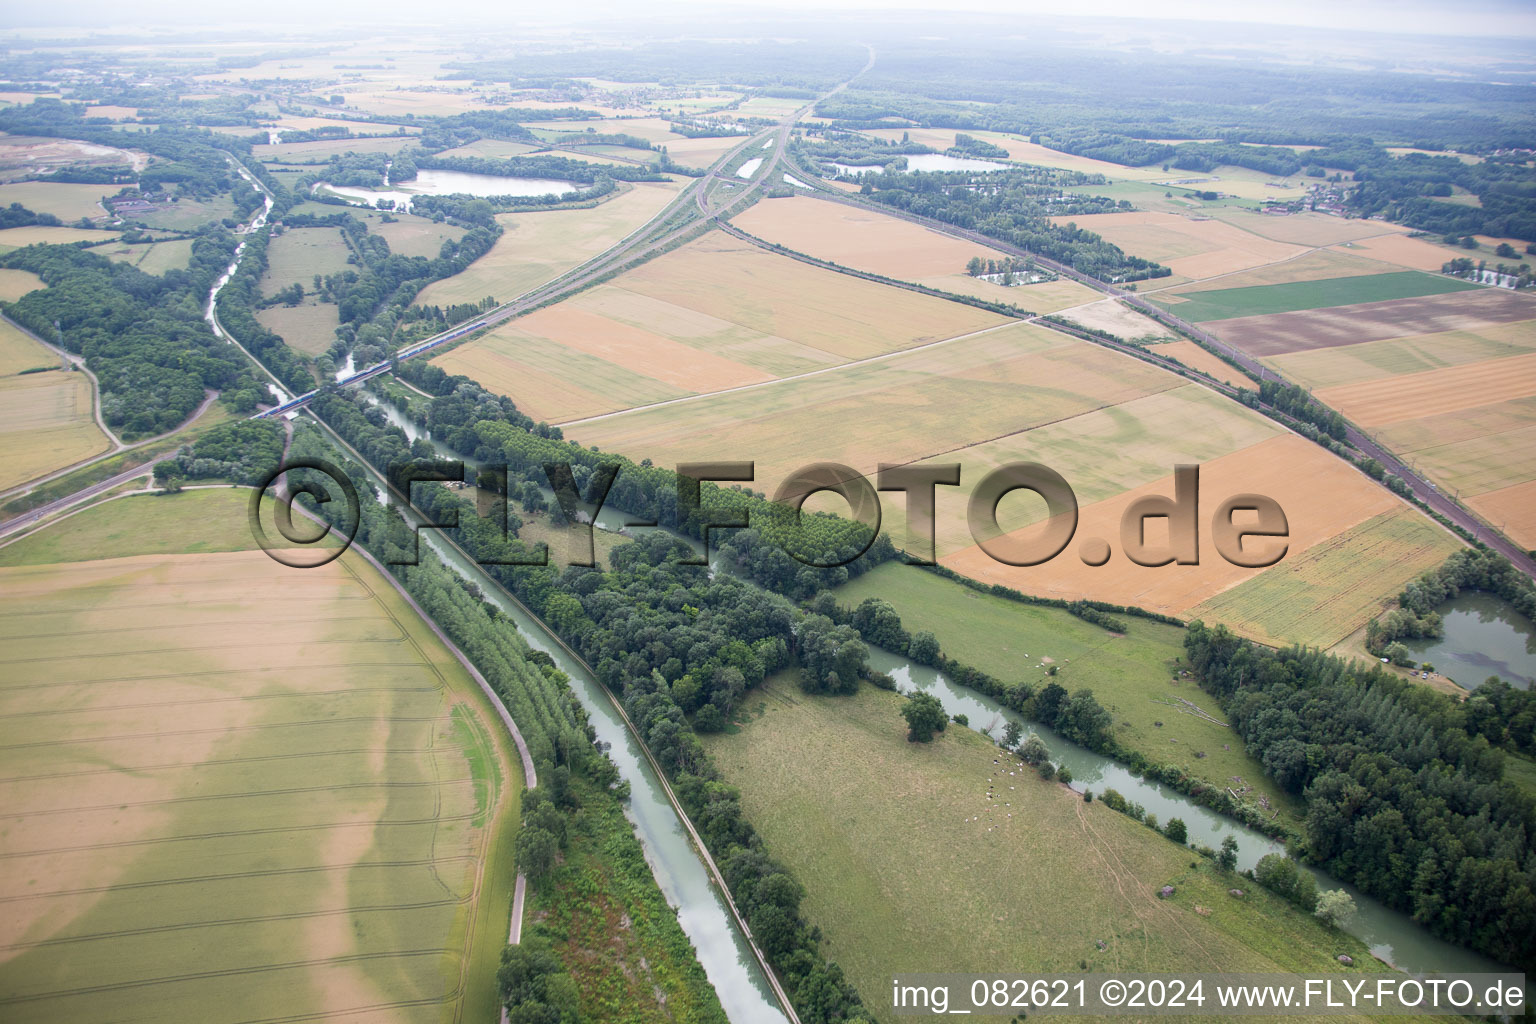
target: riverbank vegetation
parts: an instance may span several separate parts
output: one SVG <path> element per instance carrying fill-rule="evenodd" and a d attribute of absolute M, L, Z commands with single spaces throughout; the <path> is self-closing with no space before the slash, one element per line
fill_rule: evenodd
<path fill-rule="evenodd" d="M 1308 649 L 1273 651 L 1237 638 L 1220 625 L 1208 628 L 1197 620 L 1186 629 L 1185 651 L 1202 686 L 1219 698 L 1236 731 L 1274 779 L 1291 793 L 1305 795 L 1308 807 L 1302 846 L 1309 858 L 1329 872 L 1421 922 L 1437 934 L 1527 970 L 1536 963 L 1536 854 L 1528 838 L 1536 832 L 1536 801 L 1503 778 L 1503 756 L 1477 728 L 1466 704 L 1381 671 Z"/>

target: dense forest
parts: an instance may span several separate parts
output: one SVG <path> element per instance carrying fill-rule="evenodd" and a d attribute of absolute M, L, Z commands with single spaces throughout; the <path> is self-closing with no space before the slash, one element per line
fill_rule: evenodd
<path fill-rule="evenodd" d="M 1269 650 L 1197 621 L 1189 624 L 1184 647 L 1201 685 L 1217 696 L 1245 745 L 1280 785 L 1308 799 L 1303 850 L 1319 866 L 1426 925 L 1435 933 L 1529 971 L 1536 963 L 1536 802 L 1502 778 L 1503 756 L 1484 735 L 1475 735 L 1475 711 L 1449 697 L 1381 671 L 1308 649 Z"/>
<path fill-rule="evenodd" d="M 1127 202 L 1062 190 L 1066 187 L 1089 183 L 1087 174 L 1030 167 L 989 173 L 979 177 L 973 172 L 905 172 L 893 170 L 862 175 L 859 180 L 874 203 L 966 228 L 1071 266 L 1078 271 L 1105 281 L 1126 282 L 1166 276 L 1171 272 L 1153 261 L 1129 255 L 1097 234 L 1058 219 L 1130 208 Z"/>
<path fill-rule="evenodd" d="M 6 314 L 39 336 L 83 357 L 100 382 L 102 418 L 127 441 L 170 430 L 186 420 L 204 399 L 205 389 L 222 390 L 226 402 L 237 412 L 251 412 L 267 392 L 238 350 L 216 337 L 202 317 L 202 301 L 212 283 L 228 264 L 235 246 L 234 236 L 220 228 L 199 236 L 193 243 L 190 268 L 156 277 L 78 247 L 36 244 L 0 256 L 0 266 L 33 271 L 48 285 L 2 306 Z"/>

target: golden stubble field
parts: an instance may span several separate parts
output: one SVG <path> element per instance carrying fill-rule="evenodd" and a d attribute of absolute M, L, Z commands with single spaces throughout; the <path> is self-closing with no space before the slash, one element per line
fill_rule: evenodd
<path fill-rule="evenodd" d="M 1264 237 L 1221 220 L 1150 212 L 1128 212 L 1088 215 L 1069 219 L 1079 228 L 1097 233 L 1130 254 L 1154 260 L 1170 268 L 1176 275 L 1200 279 L 1253 268 L 1302 255 L 1306 250 L 1301 246 Z"/>
<path fill-rule="evenodd" d="M 1 833 L 0 1005 L 28 1020 L 229 1021 L 308 1014 L 390 1021 L 453 1019 L 468 990 L 472 954 L 490 981 L 483 950 L 471 950 L 471 937 L 506 936 L 507 879 L 484 870 L 492 836 L 514 818 L 519 777 L 500 729 L 484 717 L 473 681 L 382 577 L 354 553 L 317 570 L 287 570 L 257 550 L 195 555 L 155 554 L 0 568 L 0 630 L 8 667 L 0 689 L 0 771 L 6 796 Z M 215 509 L 237 516 L 244 493 Z"/>
<path fill-rule="evenodd" d="M 465 374 L 510 397 L 535 418 L 563 424 L 618 411 L 798 375 L 954 338 L 1006 323 L 996 314 L 823 270 L 716 233 L 654 260 L 612 281 L 543 311 L 515 320 L 434 360 L 448 372 Z"/>
<path fill-rule="evenodd" d="M 428 285 L 417 297 L 416 304 L 446 306 L 458 303 L 477 302 L 490 295 L 507 302 L 608 249 L 655 216 L 675 198 L 681 186 L 675 181 L 663 183 L 642 182 L 590 209 L 501 214 L 497 218 L 504 232 L 489 252 L 460 273 Z"/>
<path fill-rule="evenodd" d="M 111 449 L 112 445 L 96 424 L 93 414 L 92 384 L 85 373 L 51 370 L 42 373 L 0 377 L 0 478 L 0 489 L 8 488 Z M 58 358 L 26 338 L 22 338 L 31 351 L 29 366 L 58 365 Z M 0 337 L 0 348 L 10 348 Z"/>

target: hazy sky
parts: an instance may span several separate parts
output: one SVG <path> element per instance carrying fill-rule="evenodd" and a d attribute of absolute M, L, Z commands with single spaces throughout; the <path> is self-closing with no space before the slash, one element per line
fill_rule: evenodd
<path fill-rule="evenodd" d="M 227 25 L 259 19 L 304 22 L 348 20 L 371 22 L 427 21 L 455 29 L 478 21 L 503 25 L 523 21 L 545 24 L 567 20 L 580 23 L 644 19 L 649 12 L 673 18 L 681 13 L 697 21 L 700 34 L 709 32 L 712 12 L 722 21 L 751 10 L 789 21 L 824 18 L 842 12 L 930 11 L 940 16 L 965 11 L 1031 18 L 1072 16 L 1286 25 L 1353 30 L 1536 38 L 1536 0 L 1284 0 L 1268 3 L 1220 0 L 1074 0 L 1066 5 L 1057 0 L 774 0 L 770 5 L 758 0 L 606 0 L 568 5 L 539 0 L 351 0 L 267 0 L 256 6 L 209 5 L 205 0 L 143 0 L 127 7 L 118 0 L 76 0 L 64 5 L 9 3 L 0 6 L 0 26 L 67 24 L 76 26 L 177 25 L 188 29 L 221 22 Z"/>

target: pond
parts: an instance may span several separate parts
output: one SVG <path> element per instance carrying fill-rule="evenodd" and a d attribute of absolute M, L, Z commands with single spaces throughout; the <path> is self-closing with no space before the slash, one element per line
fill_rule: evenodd
<path fill-rule="evenodd" d="M 742 164 L 735 173 L 737 177 L 744 178 L 750 178 L 756 172 L 763 162 L 763 158 L 759 157 L 748 160 Z"/>
<path fill-rule="evenodd" d="M 408 210 L 412 199 L 420 195 L 441 195 L 462 194 L 480 197 L 504 196 L 529 197 L 563 194 L 580 191 L 585 187 L 581 183 L 557 179 L 490 175 L 459 171 L 422 169 L 414 180 L 400 183 L 393 189 L 335 185 L 320 181 L 311 188 L 313 192 L 325 191 L 374 206 L 378 200 L 394 200 L 397 209 Z"/>
<path fill-rule="evenodd" d="M 906 156 L 906 172 L 965 171 L 974 171 L 981 172 L 1010 169 L 1010 164 L 964 157 L 955 157 L 944 154 L 919 154 Z M 855 175 L 867 173 L 877 173 L 883 168 L 878 165 L 857 166 L 833 163 L 832 166 L 843 173 Z"/>
<path fill-rule="evenodd" d="M 1443 617 L 1444 633 L 1443 638 L 1404 641 L 1415 661 L 1431 663 L 1436 670 L 1469 690 L 1477 689 L 1489 676 L 1496 675 L 1521 689 L 1529 689 L 1536 680 L 1536 624 L 1502 599 L 1487 593 L 1469 592 L 1452 599 L 1438 609 Z"/>

